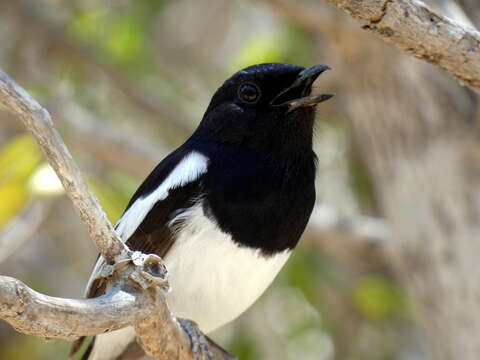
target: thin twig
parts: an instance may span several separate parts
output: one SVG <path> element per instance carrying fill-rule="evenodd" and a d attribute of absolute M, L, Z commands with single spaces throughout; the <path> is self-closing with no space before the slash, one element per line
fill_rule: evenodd
<path fill-rule="evenodd" d="M 0 234 L 0 263 L 4 261 L 12 255 L 25 243 L 34 235 L 49 213 L 50 201 L 34 200 L 27 204 L 21 213 L 8 223 L 4 230 Z"/>

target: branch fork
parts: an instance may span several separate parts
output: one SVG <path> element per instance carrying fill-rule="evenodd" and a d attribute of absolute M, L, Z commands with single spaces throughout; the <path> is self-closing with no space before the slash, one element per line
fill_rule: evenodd
<path fill-rule="evenodd" d="M 0 275 L 0 318 L 5 320 L 21 332 L 46 338 L 53 338 L 73 341 L 82 336 L 95 335 L 133 325 L 139 341 L 146 353 L 157 360 L 171 359 L 187 360 L 199 358 L 192 340 L 169 311 L 164 294 L 169 288 L 167 280 L 167 270 L 160 257 L 131 250 L 119 238 L 100 205 L 87 186 L 78 167 L 60 136 L 55 129 L 50 114 L 6 74 L 0 71 L 0 105 L 16 114 L 36 140 L 50 164 L 56 172 L 82 221 L 87 225 L 90 235 L 106 263 L 99 276 L 106 279 L 108 288 L 107 293 L 100 297 L 80 300 L 51 297 L 36 292 L 18 280 Z M 230 359 L 229 355 L 218 349 L 215 344 L 209 342 L 209 346 L 215 354 L 211 359 Z"/>

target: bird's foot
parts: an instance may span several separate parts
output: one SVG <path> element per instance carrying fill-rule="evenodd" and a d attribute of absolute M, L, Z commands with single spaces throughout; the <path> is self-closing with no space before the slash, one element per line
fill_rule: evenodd
<path fill-rule="evenodd" d="M 207 338 L 200 330 L 195 322 L 189 320 L 178 318 L 178 322 L 183 329 L 188 335 L 190 339 L 192 348 L 193 358 L 195 360 L 213 360 L 214 358 L 210 350 Z"/>
<path fill-rule="evenodd" d="M 140 286 L 145 289 L 157 286 L 160 287 L 165 291 L 169 291 L 170 289 L 167 279 L 168 272 L 162 259 L 158 256 L 154 254 L 144 254 L 138 251 L 135 251 L 132 256 L 132 263 L 142 271 L 132 273 L 129 277 L 133 280 Z"/>

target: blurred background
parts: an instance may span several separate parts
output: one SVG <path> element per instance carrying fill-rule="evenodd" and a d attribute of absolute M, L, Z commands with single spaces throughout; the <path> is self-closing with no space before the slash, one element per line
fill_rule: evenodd
<path fill-rule="evenodd" d="M 335 99 L 319 106 L 315 148 L 319 158 L 316 209 L 301 244 L 268 292 L 238 320 L 213 334 L 213 338 L 241 359 L 304 359 L 413 360 L 426 358 L 421 337 L 415 327 L 415 317 L 379 246 L 389 236 L 371 179 L 368 164 L 350 123 L 374 116 L 409 116 L 415 118 L 454 117 L 466 122 L 478 121 L 478 97 L 432 67 L 408 57 L 362 31 L 359 25 L 322 1 L 246 0 L 63 0 L 1 1 L 0 6 L 0 67 L 24 87 L 51 112 L 56 125 L 113 223 L 117 220 L 137 186 L 166 153 L 183 142 L 201 118 L 213 92 L 229 75 L 248 65 L 265 62 L 285 62 L 308 66 L 323 62 L 334 68 L 316 83 L 318 91 L 337 93 Z M 96 255 L 95 248 L 34 141 L 24 131 L 20 122 L 6 111 L 0 111 L 0 274 L 19 278 L 38 291 L 60 297 L 83 297 L 83 290 Z M 64 342 L 49 342 L 16 333 L 8 324 L 0 321 L 0 358 L 11 360 L 65 359 L 70 344 Z M 440 12 L 470 24 L 480 20 L 480 5 L 468 0 L 454 1 L 430 0 Z"/>

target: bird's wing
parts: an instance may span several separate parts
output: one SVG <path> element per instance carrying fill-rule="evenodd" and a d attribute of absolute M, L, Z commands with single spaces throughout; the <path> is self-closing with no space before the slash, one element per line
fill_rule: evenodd
<path fill-rule="evenodd" d="M 197 151 L 185 152 L 180 148 L 162 161 L 146 179 L 134 194 L 121 218 L 116 224 L 115 228 L 121 239 L 126 242 L 130 249 L 140 251 L 144 253 L 152 253 L 164 257 L 175 241 L 172 226 L 176 218 L 181 219 L 181 213 L 192 206 L 201 197 L 202 179 L 207 170 L 208 164 L 208 158 Z M 99 257 L 92 273 L 86 292 L 87 297 L 95 297 L 104 293 L 104 283 L 95 278 L 103 263 L 103 259 Z"/>
<path fill-rule="evenodd" d="M 144 253 L 152 253 L 164 257 L 175 241 L 175 233 L 174 229 L 181 225 L 182 218 L 181 214 L 195 204 L 202 195 L 202 180 L 207 170 L 208 164 L 208 157 L 196 151 L 186 151 L 180 148 L 164 159 L 150 174 L 134 194 L 122 216 L 114 227 L 122 240 L 126 242 L 130 249 L 140 251 Z M 99 255 L 86 288 L 86 297 L 96 297 L 104 294 L 106 285 L 105 280 L 96 277 L 104 264 L 103 258 Z M 70 354 L 74 354 L 80 348 L 83 338 L 73 345 Z"/>

